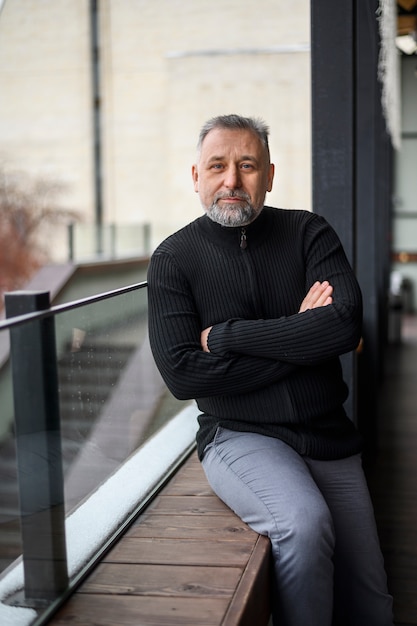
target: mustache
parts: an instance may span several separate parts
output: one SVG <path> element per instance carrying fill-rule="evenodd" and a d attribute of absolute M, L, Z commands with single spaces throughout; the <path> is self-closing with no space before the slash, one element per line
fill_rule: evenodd
<path fill-rule="evenodd" d="M 235 198 L 249 202 L 250 202 L 250 197 L 247 193 L 243 191 L 238 191 L 232 190 L 228 192 L 220 192 L 215 195 L 214 201 L 216 202 L 221 199 L 230 198 Z"/>

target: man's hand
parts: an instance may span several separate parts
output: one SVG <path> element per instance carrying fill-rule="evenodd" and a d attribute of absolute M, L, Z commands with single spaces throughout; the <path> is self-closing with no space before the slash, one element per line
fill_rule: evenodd
<path fill-rule="evenodd" d="M 333 288 L 327 280 L 322 282 L 316 281 L 312 286 L 302 302 L 299 311 L 299 313 L 307 310 L 329 305 L 333 302 L 332 294 L 333 292 Z"/>
<path fill-rule="evenodd" d="M 207 344 L 208 340 L 208 336 L 212 327 L 212 325 L 201 332 L 201 336 L 200 339 L 202 348 L 204 352 L 210 352 L 210 351 Z"/>

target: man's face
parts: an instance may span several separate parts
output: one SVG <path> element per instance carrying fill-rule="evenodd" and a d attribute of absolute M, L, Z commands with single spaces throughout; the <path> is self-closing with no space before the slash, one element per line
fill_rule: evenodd
<path fill-rule="evenodd" d="M 225 226 L 243 226 L 248 224 L 256 218 L 263 208 L 266 192 L 272 189 L 274 166 L 270 164 L 267 151 L 258 136 L 249 130 L 233 130 L 216 128 L 210 131 L 205 138 L 202 145 L 198 163 L 192 167 L 192 173 L 195 191 L 199 194 L 202 205 L 209 216 L 215 221 Z"/>

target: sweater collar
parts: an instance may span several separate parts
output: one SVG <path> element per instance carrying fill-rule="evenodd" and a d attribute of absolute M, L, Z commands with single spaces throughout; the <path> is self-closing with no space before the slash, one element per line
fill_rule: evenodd
<path fill-rule="evenodd" d="M 260 244 L 267 238 L 271 231 L 271 213 L 272 209 L 269 207 L 264 207 L 256 219 L 248 225 L 243 227 L 229 227 L 223 226 L 213 221 L 206 215 L 198 218 L 198 222 L 205 235 L 216 241 L 216 243 L 229 247 L 235 246 L 239 248 L 245 239 L 248 247 L 248 248 Z"/>

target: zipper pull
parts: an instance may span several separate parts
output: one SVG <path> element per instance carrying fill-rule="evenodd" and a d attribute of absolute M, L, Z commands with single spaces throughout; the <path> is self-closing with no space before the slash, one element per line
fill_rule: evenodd
<path fill-rule="evenodd" d="M 244 228 L 241 229 L 240 242 L 240 248 L 242 249 L 246 249 L 247 247 L 247 242 L 246 229 Z"/>

